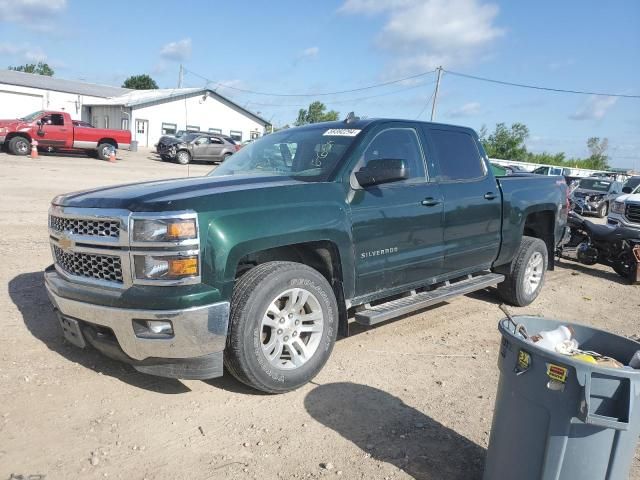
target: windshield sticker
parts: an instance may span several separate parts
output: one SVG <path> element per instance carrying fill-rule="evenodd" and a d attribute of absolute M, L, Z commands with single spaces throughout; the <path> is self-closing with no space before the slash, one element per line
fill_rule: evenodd
<path fill-rule="evenodd" d="M 341 136 L 354 137 L 358 135 L 361 131 L 360 129 L 329 129 L 322 135 L 325 136 Z"/>

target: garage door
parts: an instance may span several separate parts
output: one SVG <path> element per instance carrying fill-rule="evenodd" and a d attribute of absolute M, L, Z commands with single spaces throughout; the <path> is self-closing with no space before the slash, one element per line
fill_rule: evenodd
<path fill-rule="evenodd" d="M 38 95 L 24 94 L 0 90 L 0 118 L 9 119 L 22 117 L 39 110 L 42 110 L 43 106 L 43 97 Z"/>

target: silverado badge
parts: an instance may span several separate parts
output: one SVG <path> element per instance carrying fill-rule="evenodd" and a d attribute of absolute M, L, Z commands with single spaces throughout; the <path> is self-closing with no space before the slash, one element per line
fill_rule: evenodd
<path fill-rule="evenodd" d="M 58 244 L 61 249 L 64 250 L 68 250 L 74 247 L 75 246 L 75 242 L 70 238 L 65 235 L 62 235 L 58 240 Z"/>

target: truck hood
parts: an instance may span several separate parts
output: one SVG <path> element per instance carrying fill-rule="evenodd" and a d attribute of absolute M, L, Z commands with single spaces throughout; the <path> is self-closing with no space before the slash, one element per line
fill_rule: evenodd
<path fill-rule="evenodd" d="M 573 191 L 573 196 L 597 195 L 605 196 L 609 194 L 608 193 L 597 190 L 586 189 L 580 188 L 578 188 Z"/>
<path fill-rule="evenodd" d="M 614 199 L 618 202 L 622 202 L 639 203 L 640 205 L 640 194 L 624 194 L 619 196 Z"/>
<path fill-rule="evenodd" d="M 0 128 L 10 128 L 8 129 L 14 130 L 24 126 L 24 127 L 28 127 L 30 124 L 26 122 L 24 122 L 18 119 L 0 119 Z"/>
<path fill-rule="evenodd" d="M 186 209 L 196 205 L 199 198 L 217 196 L 232 192 L 300 185 L 306 183 L 301 181 L 279 176 L 267 177 L 245 176 L 222 176 L 220 177 L 200 177 L 173 179 L 104 187 L 61 195 L 54 198 L 52 204 L 67 207 L 90 208 L 124 209 L 132 211 L 165 211 Z"/>

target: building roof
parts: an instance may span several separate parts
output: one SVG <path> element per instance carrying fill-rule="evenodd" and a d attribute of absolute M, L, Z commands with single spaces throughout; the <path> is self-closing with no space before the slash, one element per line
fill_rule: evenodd
<path fill-rule="evenodd" d="M 0 84 L 4 84 L 42 89 L 84 95 L 106 98 L 121 95 L 131 91 L 128 89 L 112 86 L 95 84 L 78 81 L 61 79 L 59 78 L 15 71 L 9 70 L 0 70 Z"/>
<path fill-rule="evenodd" d="M 108 98 L 84 103 L 88 106 L 113 106 L 136 107 L 156 102 L 170 101 L 174 99 L 194 96 L 197 95 L 206 95 L 216 99 L 239 111 L 251 117 L 264 125 L 270 125 L 270 122 L 257 114 L 237 104 L 231 100 L 221 95 L 213 90 L 200 88 L 177 88 L 173 89 L 133 90 L 128 90 L 126 93 Z"/>

